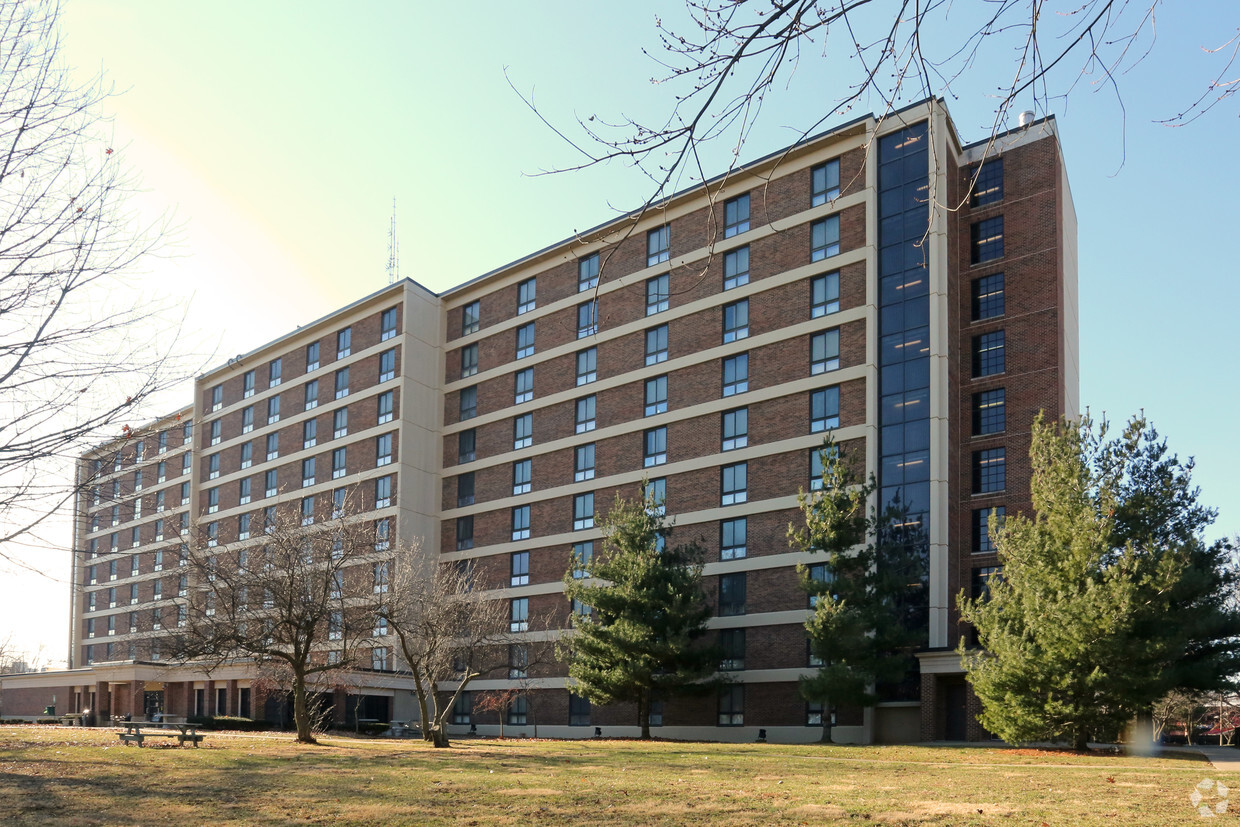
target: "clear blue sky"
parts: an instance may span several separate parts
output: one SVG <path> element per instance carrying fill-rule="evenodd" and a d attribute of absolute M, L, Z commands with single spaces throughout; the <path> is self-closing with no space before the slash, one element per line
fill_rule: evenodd
<path fill-rule="evenodd" d="M 121 94 L 110 102 L 114 145 L 144 185 L 136 206 L 149 217 L 170 209 L 180 226 L 166 258 L 152 262 L 135 289 L 187 302 L 186 338 L 215 365 L 386 284 L 387 230 L 393 196 L 398 200 L 401 274 L 441 291 L 637 205 L 648 195 L 646 180 L 623 163 L 568 176 L 531 174 L 577 161 L 571 149 L 535 119 L 508 85 L 503 71 L 557 123 L 571 125 L 574 116 L 665 113 L 671 89 L 648 82 L 660 70 L 641 51 L 659 49 L 653 18 L 679 19 L 680 2 L 407 3 L 241 2 L 188 3 L 67 1 L 63 16 L 66 59 L 85 75 L 103 69 Z M 1197 97 L 1209 77 L 1201 47 L 1222 45 L 1233 10 L 1221 0 L 1162 8 L 1155 48 L 1143 64 L 1120 78 L 1125 114 L 1109 91 L 1096 92 L 1087 77 L 1067 103 L 1055 103 L 1080 229 L 1081 399 L 1119 421 L 1142 408 L 1182 456 L 1194 455 L 1203 501 L 1221 509 L 1214 536 L 1240 533 L 1240 443 L 1233 434 L 1237 371 L 1225 346 L 1240 295 L 1236 273 L 1237 103 L 1232 100 L 1190 126 L 1175 129 L 1155 124 Z M 27 649 L 45 642 L 52 657 L 64 657 L 68 553 L 30 550 L 50 577 L 0 572 L 0 639 L 12 628 Z M 754 158 L 788 143 L 855 79 L 852 62 L 822 63 L 811 49 L 789 88 L 770 99 L 741 159 Z M 992 122 L 993 88 L 1014 70 L 1002 54 L 991 54 L 955 87 L 949 106 L 965 141 L 984 139 Z M 68 523 L 43 539 L 66 549 L 71 541 Z"/>

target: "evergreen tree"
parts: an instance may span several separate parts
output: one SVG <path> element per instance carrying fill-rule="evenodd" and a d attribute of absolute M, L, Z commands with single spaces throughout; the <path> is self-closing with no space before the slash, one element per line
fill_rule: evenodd
<path fill-rule="evenodd" d="M 564 579 L 566 596 L 573 601 L 572 632 L 560 655 L 567 658 L 574 691 L 594 703 L 635 702 L 643 740 L 649 738 L 651 701 L 678 694 L 708 692 L 715 684 L 708 679 L 716 670 L 721 656 L 718 648 L 703 644 L 710 612 L 701 584 L 703 550 L 695 543 L 671 547 L 662 508 L 643 484 L 642 501 L 634 502 L 617 497 L 609 513 L 600 521 L 605 538 L 603 550 L 586 561 L 575 557 Z"/>
<path fill-rule="evenodd" d="M 990 578 L 988 594 L 976 599 L 959 598 L 962 618 L 975 625 L 983 652 L 962 651 L 971 683 L 983 704 L 982 724 L 1012 743 L 1068 738 L 1081 750 L 1091 738 L 1112 740 L 1137 713 L 1148 711 L 1153 702 L 1173 689 L 1200 690 L 1224 688 L 1240 664 L 1234 648 L 1240 633 L 1240 617 L 1228 601 L 1238 581 L 1226 542 L 1206 543 L 1201 535 L 1216 514 L 1198 503 L 1199 490 L 1191 485 L 1192 460 L 1182 464 L 1144 419 L 1134 418 L 1119 438 L 1108 439 L 1105 421 L 1096 432 L 1090 420 L 1047 424 L 1040 416 L 1033 426 L 1031 495 L 1036 516 L 1010 515 L 1003 525 L 991 524 L 1003 576 Z"/>
<path fill-rule="evenodd" d="M 822 563 L 798 567 L 801 583 L 810 595 L 813 613 L 805 625 L 811 652 L 821 664 L 817 673 L 800 679 L 802 697 L 823 704 L 824 741 L 831 741 L 830 705 L 870 706 L 876 702 L 876 686 L 902 682 L 913 666 L 912 653 L 924 635 L 926 618 L 919 609 L 925 598 L 925 539 L 919 520 L 910 517 L 907 505 L 896 502 L 879 511 L 868 505 L 877 487 L 873 478 L 860 485 L 830 436 L 821 447 L 822 485 L 818 490 L 799 494 L 798 501 L 805 518 L 805 527 L 788 529 L 792 546 L 822 556 Z"/>

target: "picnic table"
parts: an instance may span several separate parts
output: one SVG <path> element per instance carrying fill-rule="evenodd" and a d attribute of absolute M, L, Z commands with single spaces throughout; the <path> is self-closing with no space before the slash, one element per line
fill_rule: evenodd
<path fill-rule="evenodd" d="M 393 720 L 389 722 L 389 728 L 385 734 L 388 737 L 416 737 L 419 733 L 418 727 L 410 726 L 406 721 Z"/>
<path fill-rule="evenodd" d="M 118 724 L 126 731 L 117 733 L 122 743 L 137 743 L 139 747 L 143 746 L 144 739 L 154 737 L 177 738 L 181 747 L 188 741 L 193 743 L 196 748 L 205 736 L 199 733 L 197 724 L 165 722 L 132 721 Z"/>

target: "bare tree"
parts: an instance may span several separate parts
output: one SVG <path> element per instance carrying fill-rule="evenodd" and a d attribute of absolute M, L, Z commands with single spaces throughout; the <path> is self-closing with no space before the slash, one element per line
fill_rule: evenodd
<path fill-rule="evenodd" d="M 200 661 L 208 669 L 230 661 L 247 659 L 277 667 L 284 673 L 291 692 L 298 742 L 315 743 L 309 699 L 317 687 L 334 687 L 333 677 L 362 664 L 369 667 L 378 607 L 383 596 L 376 587 L 388 552 L 377 552 L 374 524 L 342 517 L 308 523 L 293 503 L 261 511 L 262 533 L 255 542 L 213 546 L 210 532 L 189 559 L 192 582 L 185 621 L 176 638 L 176 659 Z"/>
<path fill-rule="evenodd" d="M 421 715 L 423 737 L 437 747 L 449 747 L 446 725 L 455 704 L 472 680 L 507 665 L 507 644 L 515 631 L 506 601 L 492 599 L 475 590 L 473 567 L 439 563 L 416 544 L 397 551 L 393 567 L 390 589 L 378 611 L 397 640 L 403 660 L 412 672 Z"/>
<path fill-rule="evenodd" d="M 73 497 L 69 470 L 74 457 L 102 439 L 128 435 L 126 422 L 143 416 L 142 403 L 181 377 L 170 374 L 168 355 L 175 348 L 175 330 L 159 320 L 158 311 L 127 293 L 126 279 L 160 241 L 163 227 L 141 227 L 123 205 L 133 187 L 104 131 L 98 106 L 111 93 L 99 79 L 82 86 L 71 78 L 60 56 L 59 11 L 56 0 L 0 1 L 0 545 L 30 532 Z"/>
<path fill-rule="evenodd" d="M 1123 108 L 1119 77 L 1149 54 L 1155 43 L 1157 0 L 995 0 L 978 4 L 917 0 L 686 0 L 687 22 L 655 21 L 662 49 L 651 56 L 661 71 L 651 82 L 669 87 L 669 110 L 652 120 L 591 114 L 577 119 L 579 130 L 565 130 L 545 119 L 528 95 L 521 95 L 534 112 L 569 143 L 580 159 L 554 172 L 618 161 L 634 165 L 651 180 L 651 192 L 638 214 L 658 205 L 677 189 L 706 179 L 706 170 L 720 168 L 718 159 L 702 160 L 708 146 L 718 142 L 735 166 L 766 101 L 796 83 L 798 73 L 814 76 L 822 63 L 824 80 L 814 79 L 804 121 L 788 125 L 802 138 L 856 109 L 875 111 L 881 118 L 908 104 L 925 98 L 987 95 L 993 103 L 992 137 L 1007 128 L 1013 113 L 1025 110 L 1045 111 L 1079 87 L 1110 90 Z M 1231 23 L 1201 33 L 1201 47 L 1217 61 L 1219 72 L 1203 80 L 1201 93 L 1189 92 L 1185 109 L 1167 112 L 1162 122 L 1174 125 L 1188 122 L 1236 94 L 1240 79 L 1232 75 L 1240 48 L 1240 14 Z"/>

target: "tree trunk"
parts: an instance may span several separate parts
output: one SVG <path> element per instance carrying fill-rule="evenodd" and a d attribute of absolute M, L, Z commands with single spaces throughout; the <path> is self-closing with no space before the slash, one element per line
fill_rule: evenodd
<path fill-rule="evenodd" d="M 828 744 L 833 743 L 832 734 L 833 724 L 832 724 L 829 710 L 824 709 L 823 714 L 823 732 L 821 740 L 821 743 Z"/>
<path fill-rule="evenodd" d="M 297 732 L 297 741 L 306 744 L 316 744 L 317 741 L 312 732 L 306 692 L 305 675 L 298 670 L 294 670 L 293 683 L 294 719 Z"/>
<path fill-rule="evenodd" d="M 638 713 L 640 729 L 640 739 L 645 740 L 650 740 L 650 709 L 651 703 L 647 693 L 639 693 L 638 702 Z"/>
<path fill-rule="evenodd" d="M 430 731 L 434 723 L 430 715 L 427 700 L 427 692 L 423 684 L 421 673 L 417 667 L 412 667 L 411 670 L 413 675 L 420 716 L 420 726 L 424 741 L 432 743 L 432 736 Z"/>
<path fill-rule="evenodd" d="M 1088 731 L 1081 729 L 1075 731 L 1074 736 L 1073 749 L 1079 752 L 1084 752 L 1088 750 Z"/>
<path fill-rule="evenodd" d="M 435 748 L 446 748 L 450 746 L 449 739 L 445 728 L 437 720 L 429 729 L 431 736 L 431 742 Z"/>

